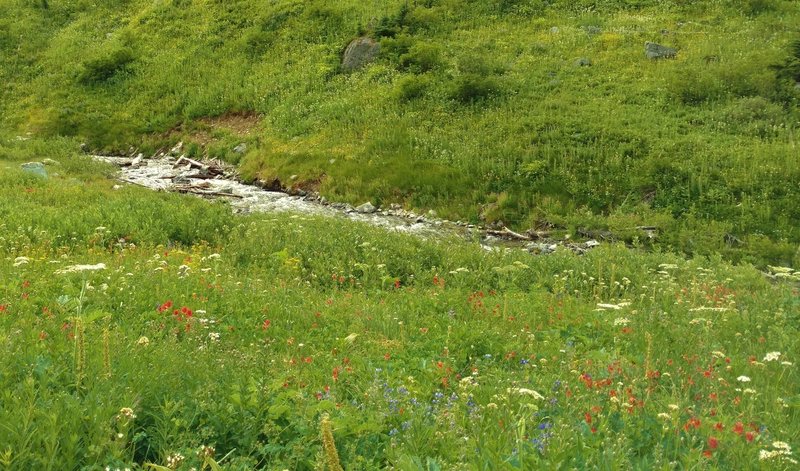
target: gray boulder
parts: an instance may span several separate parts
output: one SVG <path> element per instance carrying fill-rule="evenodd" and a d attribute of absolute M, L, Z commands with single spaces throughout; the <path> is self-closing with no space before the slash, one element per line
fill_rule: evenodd
<path fill-rule="evenodd" d="M 374 213 L 377 209 L 376 207 L 369 202 L 367 202 L 355 208 L 355 210 L 359 213 L 365 214 L 369 214 Z"/>
<path fill-rule="evenodd" d="M 675 58 L 678 52 L 676 49 L 668 47 L 655 43 L 649 42 L 645 42 L 645 53 L 647 58 L 655 60 L 660 59 Z"/>
<path fill-rule="evenodd" d="M 240 154 L 245 154 L 247 151 L 247 144 L 245 143 L 240 143 L 240 144 L 236 146 L 233 148 L 233 152 Z"/>
<path fill-rule="evenodd" d="M 348 72 L 358 70 L 374 60 L 380 51 L 380 44 L 373 39 L 368 37 L 359 37 L 350 42 L 344 52 L 342 59 L 341 67 L 343 71 Z"/>

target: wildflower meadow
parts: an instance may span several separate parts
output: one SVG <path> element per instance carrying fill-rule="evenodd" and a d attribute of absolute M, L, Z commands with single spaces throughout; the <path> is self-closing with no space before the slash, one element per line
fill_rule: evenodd
<path fill-rule="evenodd" d="M 717 258 L 692 258 L 607 244 L 581 256 L 564 249 L 538 257 L 517 249 L 487 251 L 474 243 L 453 239 L 423 239 L 337 219 L 287 215 L 236 216 L 224 204 L 115 184 L 112 168 L 77 158 L 48 180 L 20 172 L 18 163 L 28 155 L 7 154 L 0 166 L 0 469 L 308 470 L 611 469 L 798 469 L 800 389 L 798 334 L 800 310 L 800 273 L 790 268 L 733 266 Z"/>

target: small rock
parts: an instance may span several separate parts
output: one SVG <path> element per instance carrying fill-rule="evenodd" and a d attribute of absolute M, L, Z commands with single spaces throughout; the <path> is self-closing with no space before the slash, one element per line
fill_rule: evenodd
<path fill-rule="evenodd" d="M 88 144 L 84 143 L 81 143 L 79 147 L 82 152 L 87 153 L 90 151 Z"/>
<path fill-rule="evenodd" d="M 437 212 L 434 210 L 432 209 L 428 211 L 428 217 L 435 218 L 437 217 Z"/>
<path fill-rule="evenodd" d="M 659 59 L 674 58 L 676 57 L 678 51 L 676 49 L 668 47 L 655 43 L 649 42 L 645 42 L 645 53 L 647 58 L 655 60 Z"/>
<path fill-rule="evenodd" d="M 183 146 L 183 142 L 181 141 L 173 147 L 170 151 L 170 155 L 176 156 L 181 153 Z"/>
<path fill-rule="evenodd" d="M 233 148 L 233 152 L 240 154 L 245 154 L 247 151 L 247 144 L 245 143 L 241 143 L 239 144 Z"/>
<path fill-rule="evenodd" d="M 586 241 L 583 245 L 587 248 L 593 248 L 601 245 L 599 242 L 593 239 L 592 240 Z"/>
<path fill-rule="evenodd" d="M 23 172 L 40 176 L 47 179 L 48 175 L 43 163 L 39 162 L 30 162 L 20 165 Z"/>
<path fill-rule="evenodd" d="M 298 175 L 291 175 L 290 178 L 290 180 L 296 180 L 298 177 Z"/>
<path fill-rule="evenodd" d="M 371 38 L 365 36 L 357 38 L 350 42 L 345 50 L 342 58 L 341 67 L 343 71 L 348 72 L 358 70 L 374 60 L 380 51 L 380 44 Z"/>
<path fill-rule="evenodd" d="M 122 188 L 122 187 L 123 186 L 119 185 L 116 184 L 112 186 L 112 190 L 118 190 Z"/>
<path fill-rule="evenodd" d="M 590 66 L 592 65 L 592 61 L 590 59 L 586 58 L 578 58 L 574 63 L 575 66 L 580 67 L 585 67 Z"/>
<path fill-rule="evenodd" d="M 56 166 L 60 165 L 60 161 L 59 163 L 58 161 L 48 158 L 42 160 L 42 163 L 46 165 Z"/>
<path fill-rule="evenodd" d="M 372 202 L 367 202 L 355 208 L 355 212 L 356 211 L 363 214 L 369 214 L 373 213 L 378 209 L 373 205 L 370 203 Z"/>
<path fill-rule="evenodd" d="M 583 28 L 587 34 L 591 36 L 596 35 L 602 33 L 602 29 L 600 27 L 594 26 L 587 26 Z"/>
<path fill-rule="evenodd" d="M 130 167 L 134 169 L 138 168 L 143 165 L 144 154 L 140 153 L 132 160 Z"/>
<path fill-rule="evenodd" d="M 532 253 L 547 254 L 554 252 L 557 248 L 557 244 L 550 244 L 538 242 L 533 242 L 526 246 L 527 250 Z"/>

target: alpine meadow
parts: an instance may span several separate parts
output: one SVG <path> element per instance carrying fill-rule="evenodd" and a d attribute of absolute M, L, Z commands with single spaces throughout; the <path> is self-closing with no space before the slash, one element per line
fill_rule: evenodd
<path fill-rule="evenodd" d="M 788 470 L 800 467 L 800 67 L 800 2 L 786 0 L 0 0 L 0 470 L 665 470 Z"/>

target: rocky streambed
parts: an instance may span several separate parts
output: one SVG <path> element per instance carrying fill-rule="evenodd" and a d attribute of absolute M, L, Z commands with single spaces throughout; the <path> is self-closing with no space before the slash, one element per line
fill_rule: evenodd
<path fill-rule="evenodd" d="M 238 180 L 235 169 L 218 162 L 202 162 L 180 156 L 161 155 L 148 159 L 141 155 L 135 157 L 93 156 L 97 160 L 113 164 L 120 168 L 117 178 L 120 182 L 145 187 L 153 190 L 186 193 L 209 199 L 224 199 L 237 213 L 256 213 L 287 212 L 343 218 L 366 223 L 389 230 L 414 234 L 425 237 L 457 236 L 480 243 L 487 250 L 503 247 L 513 247 L 526 250 L 532 253 L 550 253 L 562 245 L 580 254 L 601 244 L 593 239 L 583 242 L 573 242 L 567 238 L 556 239 L 539 232 L 518 233 L 505 228 L 492 229 L 460 222 L 455 222 L 435 217 L 432 212 L 426 215 L 419 214 L 394 206 L 387 208 L 376 208 L 369 202 L 356 207 L 343 203 L 332 203 L 315 194 L 289 194 L 284 192 L 272 191 Z"/>

